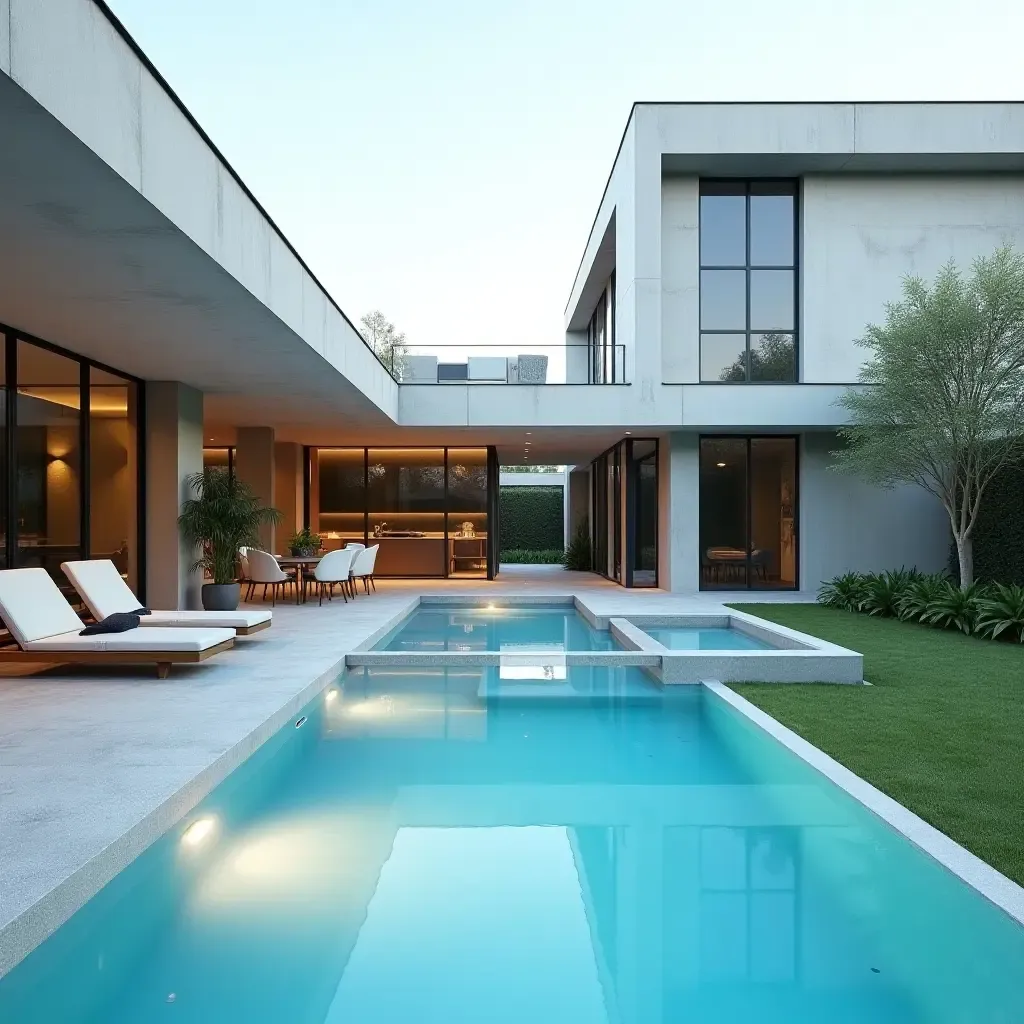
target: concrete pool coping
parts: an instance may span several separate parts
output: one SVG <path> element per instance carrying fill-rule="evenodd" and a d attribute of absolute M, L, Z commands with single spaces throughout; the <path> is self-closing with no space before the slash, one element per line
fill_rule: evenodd
<path fill-rule="evenodd" d="M 922 851 L 1019 924 L 1024 926 L 1024 888 L 972 853 L 897 801 L 887 795 L 732 690 L 721 681 L 705 680 L 704 687 L 821 774 Z"/>
<path fill-rule="evenodd" d="M 622 646 L 630 650 L 658 655 L 661 665 L 659 678 L 666 685 L 699 683 L 707 679 L 724 682 L 861 684 L 863 680 L 863 656 L 859 653 L 740 611 L 730 610 L 724 613 L 692 613 L 676 615 L 633 615 L 608 618 L 611 632 Z M 676 650 L 667 648 L 644 631 L 644 627 L 711 628 L 732 629 L 770 645 L 769 649 L 716 651 L 712 650 Z"/>
<path fill-rule="evenodd" d="M 663 685 L 698 684 L 707 678 L 728 682 L 861 684 L 863 680 L 863 657 L 858 653 L 741 611 L 638 614 L 619 615 L 596 612 L 580 595 L 557 597 L 531 595 L 500 598 L 504 605 L 518 607 L 573 607 L 593 629 L 611 633 L 622 649 L 614 651 L 573 651 L 537 653 L 538 664 L 554 656 L 567 665 L 604 666 L 638 666 L 649 670 Z M 486 608 L 495 602 L 491 597 L 421 596 L 414 604 L 393 616 L 346 657 L 346 667 L 388 666 L 400 658 L 424 667 L 500 665 L 507 654 L 493 651 L 386 651 L 375 646 L 424 607 Z M 644 626 L 731 628 L 770 645 L 768 650 L 688 651 L 669 649 L 643 631 Z"/>

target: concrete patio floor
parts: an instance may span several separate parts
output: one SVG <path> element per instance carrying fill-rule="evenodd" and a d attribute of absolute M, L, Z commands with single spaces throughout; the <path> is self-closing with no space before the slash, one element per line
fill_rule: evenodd
<path fill-rule="evenodd" d="M 0 674 L 0 973 L 4 974 L 215 786 L 343 670 L 345 655 L 422 595 L 580 595 L 597 614 L 662 613 L 718 610 L 725 601 L 809 601 L 814 595 L 764 592 L 673 594 L 658 590 L 626 590 L 591 574 L 567 572 L 556 566 L 504 567 L 497 580 L 379 581 L 377 593 L 346 603 L 277 604 L 272 629 L 237 641 L 235 649 L 200 666 L 175 668 L 168 679 L 159 681 L 151 670 L 45 670 L 23 675 Z"/>

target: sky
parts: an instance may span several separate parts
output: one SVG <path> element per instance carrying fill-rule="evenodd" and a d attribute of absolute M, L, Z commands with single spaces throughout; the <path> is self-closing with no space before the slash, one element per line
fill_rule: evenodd
<path fill-rule="evenodd" d="M 514 3 L 491 0 L 108 0 L 111 7 L 351 320 L 379 307 L 415 347 L 507 345 L 511 352 L 564 342 L 564 307 L 633 100 L 798 100 L 1021 99 L 1020 41 L 1024 34 L 1024 5 L 1017 0 L 734 0 L 695 3 L 687 0 L 518 0 Z"/>

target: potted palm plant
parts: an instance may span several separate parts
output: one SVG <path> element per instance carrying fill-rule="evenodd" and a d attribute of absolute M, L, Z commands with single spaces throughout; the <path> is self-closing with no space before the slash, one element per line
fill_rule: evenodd
<path fill-rule="evenodd" d="M 182 537 L 189 544 L 200 550 L 200 556 L 191 567 L 191 571 L 206 571 L 213 581 L 202 586 L 202 604 L 206 610 L 234 610 L 239 604 L 238 556 L 241 546 L 260 546 L 259 532 L 260 526 L 278 523 L 283 516 L 278 509 L 263 506 L 249 486 L 222 468 L 206 468 L 203 472 L 192 474 L 186 479 L 189 491 L 195 495 L 184 502 L 178 521 Z"/>

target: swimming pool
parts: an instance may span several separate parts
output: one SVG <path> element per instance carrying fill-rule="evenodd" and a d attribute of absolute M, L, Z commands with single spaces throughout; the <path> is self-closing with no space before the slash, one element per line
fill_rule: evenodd
<path fill-rule="evenodd" d="M 1024 1000 L 1024 929 L 716 697 L 699 688 L 658 689 L 637 669 L 570 666 L 566 682 L 580 699 L 480 701 L 499 668 L 415 670 L 399 666 L 356 671 L 306 709 L 302 728 L 285 728 L 0 983 L 0 1020 L 22 1023 L 318 1022 L 544 1024 L 666 1021 L 842 1024 L 1019 1020 Z"/>
<path fill-rule="evenodd" d="M 722 627 L 641 627 L 646 634 L 670 650 L 706 650 L 717 651 L 758 650 L 773 650 L 772 645 L 737 629 Z"/>
<path fill-rule="evenodd" d="M 419 604 L 413 613 L 373 646 L 375 650 L 402 652 L 459 652 L 496 651 L 525 644 L 540 644 L 566 651 L 608 651 L 620 649 L 609 632 L 594 629 L 572 604 L 534 605 L 510 604 L 473 605 L 429 604 Z"/>

